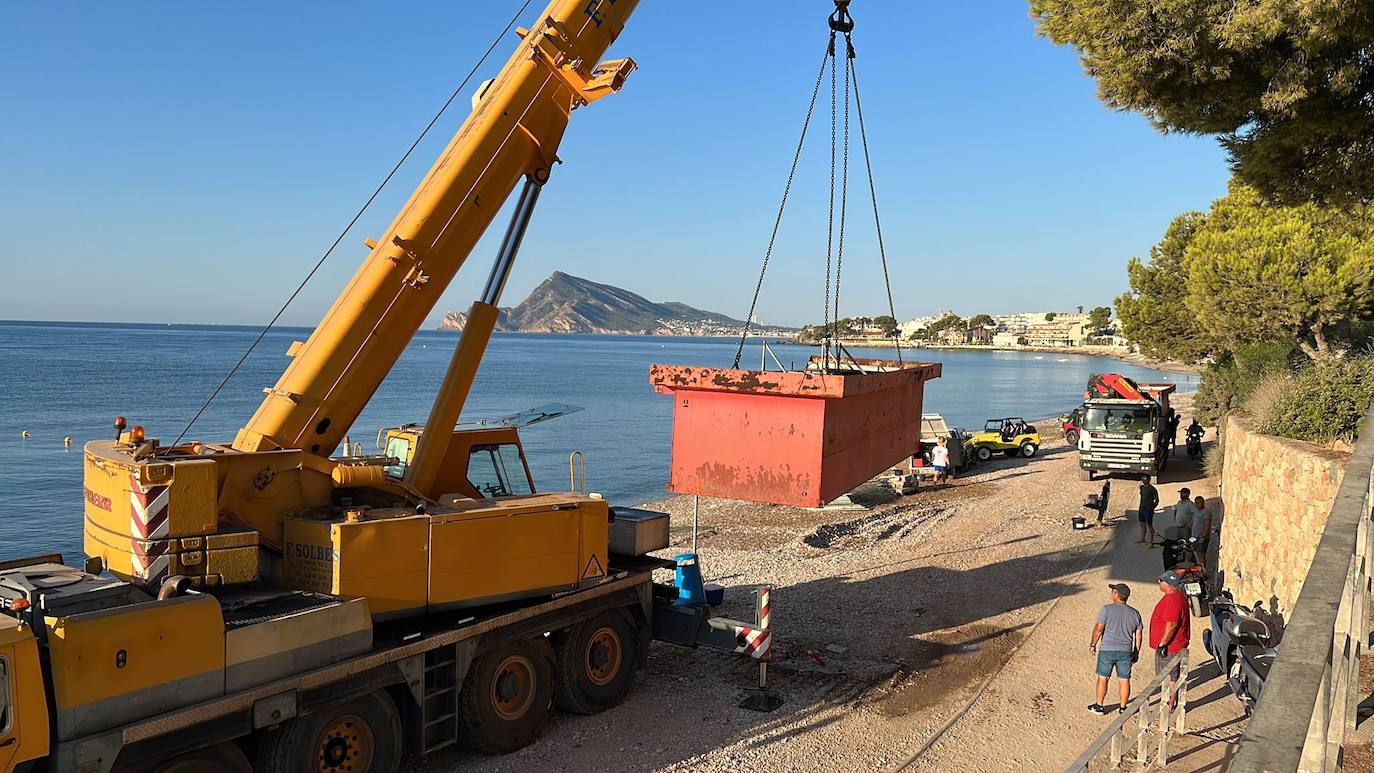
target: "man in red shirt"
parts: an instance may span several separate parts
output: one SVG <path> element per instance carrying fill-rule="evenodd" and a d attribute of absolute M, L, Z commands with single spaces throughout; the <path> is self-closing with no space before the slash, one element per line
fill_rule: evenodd
<path fill-rule="evenodd" d="M 1159 577 L 1159 587 L 1163 594 L 1152 613 L 1149 632 L 1150 647 L 1155 650 L 1155 670 L 1158 675 L 1170 658 L 1182 651 L 1184 654 L 1169 676 L 1171 684 L 1180 678 L 1183 666 L 1187 661 L 1187 649 L 1190 639 L 1190 612 L 1187 598 L 1182 589 L 1182 581 L 1178 574 L 1168 570 Z M 1170 710 L 1176 707 L 1176 693 L 1171 693 Z"/>

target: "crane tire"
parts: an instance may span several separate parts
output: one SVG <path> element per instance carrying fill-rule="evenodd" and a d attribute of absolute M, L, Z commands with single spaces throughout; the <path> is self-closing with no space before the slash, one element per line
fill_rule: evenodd
<path fill-rule="evenodd" d="M 464 746 L 483 753 L 494 754 L 510 753 L 526 746 L 535 740 L 552 712 L 554 666 L 552 649 L 544 636 L 509 643 L 479 655 L 470 668 L 459 699 L 459 737 Z"/>
<path fill-rule="evenodd" d="M 230 742 L 225 742 L 177 755 L 170 759 L 149 763 L 145 762 L 134 764 L 116 762 L 112 773 L 253 773 L 253 768 L 247 757 L 239 747 Z"/>
<path fill-rule="evenodd" d="M 559 707 L 569 712 L 586 715 L 598 713 L 619 704 L 628 692 L 639 661 L 639 638 L 632 616 L 624 609 L 614 609 L 575 625 L 560 637 L 555 648 L 556 684 L 555 702 Z"/>
<path fill-rule="evenodd" d="M 264 734 L 261 739 L 256 770 L 260 773 L 298 773 L 302 771 L 328 771 L 340 773 L 392 773 L 400 764 L 402 730 L 398 711 L 386 690 L 378 690 L 354 699 L 330 705 L 289 721 L 276 730 Z"/>

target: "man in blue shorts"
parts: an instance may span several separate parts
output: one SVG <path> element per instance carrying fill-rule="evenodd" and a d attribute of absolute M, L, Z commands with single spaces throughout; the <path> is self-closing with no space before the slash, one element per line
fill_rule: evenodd
<path fill-rule="evenodd" d="M 1155 511 L 1159 503 L 1158 491 L 1150 482 L 1150 476 L 1146 475 L 1141 478 L 1140 494 L 1138 510 L 1138 518 L 1141 528 L 1141 537 L 1137 543 L 1145 544 L 1147 548 L 1152 548 L 1154 544 L 1155 531 L 1153 525 L 1153 519 Z"/>
<path fill-rule="evenodd" d="M 1091 713 L 1103 715 L 1108 712 L 1102 705 L 1107 693 L 1109 680 L 1114 671 L 1118 681 L 1120 701 L 1118 711 L 1123 713 L 1130 701 L 1132 665 L 1137 661 L 1143 637 L 1143 624 L 1139 612 L 1127 604 L 1131 590 L 1126 584 L 1109 584 L 1112 603 L 1105 605 L 1099 613 L 1093 631 L 1090 649 L 1096 656 L 1096 701 L 1087 707 Z"/>
<path fill-rule="evenodd" d="M 937 444 L 931 451 L 932 465 L 936 473 L 935 478 L 936 484 L 945 482 L 953 477 L 950 468 L 950 453 L 947 446 L 947 439 L 942 437 L 937 440 Z"/>

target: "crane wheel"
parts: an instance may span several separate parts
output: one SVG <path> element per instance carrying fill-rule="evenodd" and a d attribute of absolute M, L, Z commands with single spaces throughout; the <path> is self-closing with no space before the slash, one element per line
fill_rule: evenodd
<path fill-rule="evenodd" d="M 349 701 L 335 704 L 289 721 L 279 729 L 265 734 L 260 742 L 257 769 L 259 773 L 386 773 L 397 769 L 400 762 L 402 729 L 396 706 L 383 689 Z"/>
<path fill-rule="evenodd" d="M 556 701 L 560 708 L 578 714 L 595 714 L 619 704 L 627 694 L 639 661 L 639 639 L 633 619 L 625 609 L 615 609 L 578 624 L 561 636 L 556 647 L 557 688 Z"/>
<path fill-rule="evenodd" d="M 1078 443 L 1079 437 L 1077 432 L 1071 430 L 1066 432 L 1064 437 L 1066 442 L 1069 446 L 1076 447 Z"/>
<path fill-rule="evenodd" d="M 253 773 L 253 767 L 241 749 L 233 743 L 225 742 L 175 756 L 171 759 L 155 763 L 123 764 L 116 762 L 112 773 Z"/>
<path fill-rule="evenodd" d="M 515 751 L 533 742 L 552 712 L 554 664 L 552 648 L 543 636 L 504 645 L 478 656 L 470 668 L 460 696 L 459 721 L 460 740 L 466 747 L 485 753 L 501 754 Z"/>

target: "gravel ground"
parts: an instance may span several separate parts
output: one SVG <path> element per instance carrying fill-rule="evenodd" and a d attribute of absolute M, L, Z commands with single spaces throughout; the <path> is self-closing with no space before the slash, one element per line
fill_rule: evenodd
<path fill-rule="evenodd" d="M 765 715 L 737 708 L 743 689 L 757 682 L 757 665 L 728 654 L 656 644 L 624 705 L 590 718 L 556 714 L 536 744 L 506 757 L 484 757 L 455 749 L 409 763 L 408 770 L 530 771 L 846 771 L 886 769 L 907 761 L 1033 638 L 1040 664 L 1020 670 L 1016 689 L 990 690 L 978 704 L 980 725 L 970 732 L 961 720 L 930 750 L 942 763 L 924 770 L 1040 768 L 1049 759 L 1070 761 L 1084 745 L 1058 744 L 1046 731 L 1045 719 L 1082 725 L 1072 736 L 1091 739 L 1102 722 L 1081 710 L 1091 699 L 1089 680 L 1081 678 L 1087 635 L 1076 622 L 1035 627 L 1058 598 L 1085 595 L 1095 615 L 1102 588 L 1080 581 L 1087 572 L 1105 571 L 1114 549 L 1111 529 L 1071 530 L 1069 518 L 1083 513 L 1082 500 L 1102 484 L 1078 481 L 1075 452 L 1064 444 L 1054 421 L 1040 424 L 1044 446 L 1034 459 L 995 459 L 947 485 L 900 497 L 868 485 L 854 496 L 872 509 L 846 512 L 702 499 L 699 541 L 705 577 L 729 588 L 722 614 L 744 620 L 753 619 L 752 587 L 772 584 L 775 662 L 769 667 L 770 682 L 787 700 L 779 711 Z M 677 497 L 651 505 L 673 515 L 673 554 L 690 545 L 691 498 Z M 1113 514 L 1120 518 L 1133 503 L 1134 483 L 1114 481 Z M 1034 689 L 1039 672 L 1071 669 L 1076 674 L 1049 690 Z M 1161 485 L 1161 499 L 1172 501 L 1174 488 Z"/>

